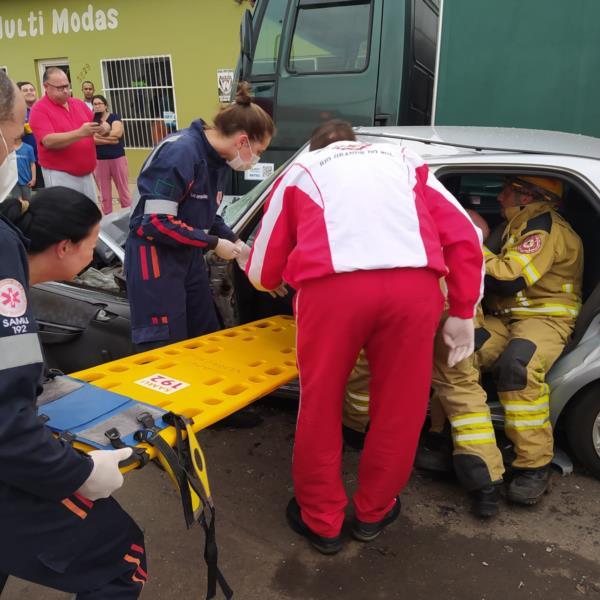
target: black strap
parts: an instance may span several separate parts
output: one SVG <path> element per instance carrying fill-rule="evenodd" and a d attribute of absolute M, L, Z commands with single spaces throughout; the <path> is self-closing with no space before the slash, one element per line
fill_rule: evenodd
<path fill-rule="evenodd" d="M 184 440 L 183 433 L 186 428 L 186 417 L 172 413 L 168 413 L 162 417 L 166 423 L 174 427 L 176 435 L 175 449 L 171 448 L 165 441 L 150 421 L 151 416 L 140 419 L 145 426 L 149 426 L 141 436 L 144 441 L 155 447 L 169 465 L 178 483 L 186 524 L 189 529 L 197 521 L 201 526 L 205 534 L 204 557 L 207 567 L 207 592 L 206 599 L 210 600 L 216 596 L 218 585 L 227 600 L 233 598 L 233 592 L 218 566 L 218 549 L 216 541 L 216 530 L 215 509 L 211 499 L 200 478 L 196 476 L 191 458 L 189 444 Z M 194 516 L 190 486 L 199 497 L 202 504 L 202 509 L 198 517 Z"/>

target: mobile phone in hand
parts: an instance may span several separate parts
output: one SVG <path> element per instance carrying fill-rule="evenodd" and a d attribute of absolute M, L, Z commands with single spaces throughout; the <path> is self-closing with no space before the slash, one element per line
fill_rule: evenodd
<path fill-rule="evenodd" d="M 95 123 L 100 124 L 102 119 L 102 113 L 98 112 L 96 112 L 95 114 L 94 112 L 93 121 Z"/>

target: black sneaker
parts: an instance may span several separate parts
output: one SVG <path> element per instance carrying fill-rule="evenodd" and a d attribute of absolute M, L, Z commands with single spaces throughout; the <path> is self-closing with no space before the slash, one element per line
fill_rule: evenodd
<path fill-rule="evenodd" d="M 497 515 L 499 511 L 500 497 L 499 485 L 488 485 L 483 488 L 474 491 L 470 493 L 472 503 L 471 508 L 473 514 L 479 518 L 488 519 Z"/>
<path fill-rule="evenodd" d="M 550 478 L 550 464 L 543 467 L 532 469 L 514 469 L 513 476 L 508 488 L 507 497 L 510 501 L 519 504 L 528 506 L 536 504 L 548 490 Z"/>
<path fill-rule="evenodd" d="M 294 496 L 288 504 L 286 511 L 286 515 L 288 523 L 292 530 L 308 539 L 312 546 L 321 553 L 327 555 L 332 555 L 338 553 L 342 548 L 341 538 L 339 535 L 332 538 L 323 537 L 313 532 L 302 520 L 300 508 Z"/>
<path fill-rule="evenodd" d="M 363 522 L 355 517 L 352 527 L 352 534 L 355 539 L 364 542 L 370 542 L 379 536 L 386 526 L 396 520 L 400 513 L 401 507 L 400 497 L 397 497 L 394 505 L 382 520 L 372 523 Z"/>

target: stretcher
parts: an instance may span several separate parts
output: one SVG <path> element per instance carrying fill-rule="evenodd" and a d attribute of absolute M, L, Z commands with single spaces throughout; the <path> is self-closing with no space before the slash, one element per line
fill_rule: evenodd
<path fill-rule="evenodd" d="M 138 354 L 59 378 L 47 387 L 38 402 L 39 417 L 63 440 L 84 451 L 128 447 L 133 447 L 132 457 L 119 466 L 123 472 L 143 466 L 156 457 L 180 491 L 184 516 L 188 528 L 198 521 L 205 533 L 204 555 L 208 568 L 207 599 L 214 598 L 218 584 L 227 599 L 234 594 L 219 570 L 215 530 L 215 509 L 209 485 L 205 459 L 195 433 L 220 420 L 274 390 L 297 376 L 295 357 L 295 322 L 291 317 L 279 316 L 261 320 Z"/>

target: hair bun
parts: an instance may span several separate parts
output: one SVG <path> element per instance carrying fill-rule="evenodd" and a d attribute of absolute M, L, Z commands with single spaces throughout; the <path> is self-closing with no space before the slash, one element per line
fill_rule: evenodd
<path fill-rule="evenodd" d="M 236 94 L 235 99 L 235 103 L 239 105 L 245 106 L 249 106 L 253 101 L 251 93 L 251 87 L 249 83 L 245 81 L 238 82 Z"/>

